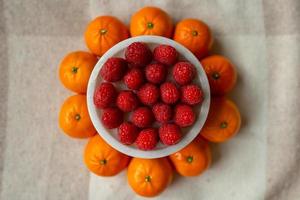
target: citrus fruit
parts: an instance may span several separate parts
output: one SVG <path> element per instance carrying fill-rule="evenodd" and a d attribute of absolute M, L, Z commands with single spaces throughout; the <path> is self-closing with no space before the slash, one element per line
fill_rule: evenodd
<path fill-rule="evenodd" d="M 102 56 L 106 51 L 119 42 L 129 37 L 129 33 L 127 27 L 119 20 L 115 17 L 111 16 L 100 16 L 91 21 L 88 25 L 84 34 L 86 44 L 89 49 L 95 54 L 99 56 Z"/>
<path fill-rule="evenodd" d="M 212 55 L 201 60 L 201 63 L 207 75 L 209 82 L 211 91 L 213 95 L 223 95 L 227 93 L 232 90 L 236 83 L 237 77 L 237 73 L 235 68 L 230 61 L 226 58 L 222 56 L 218 55 Z"/>
<path fill-rule="evenodd" d="M 148 197 L 152 197 L 156 196 L 166 189 L 167 185 L 172 182 L 173 173 L 172 168 L 167 158 L 147 159 L 133 158 L 130 163 L 128 167 L 127 178 L 128 176 L 128 182 L 132 189 L 138 194 L 142 196 Z"/>
<path fill-rule="evenodd" d="M 239 131 L 241 123 L 241 118 L 240 113 L 237 107 L 234 103 L 234 102 L 225 97 L 220 97 L 218 98 L 213 98 L 208 116 L 203 128 L 202 129 L 200 133 L 206 139 L 212 142 L 222 142 L 226 141 L 231 138 Z"/>
<path fill-rule="evenodd" d="M 91 73 L 94 67 L 98 60 L 96 56 L 90 53 L 82 51 L 76 51 L 70 53 L 64 57 L 60 65 L 59 70 L 59 76 L 60 80 L 65 87 L 72 91 L 77 92 L 75 93 L 85 94 L 87 89 L 88 81 Z"/>
<path fill-rule="evenodd" d="M 130 160 L 130 157 L 119 152 L 110 146 L 109 146 L 98 134 L 91 138 L 90 138 L 85 148 L 84 155 L 84 161 L 86 165 L 89 170 L 97 175 L 102 176 L 113 176 L 117 174 L 123 170 L 128 164 Z"/>
<path fill-rule="evenodd" d="M 169 156 L 176 170 L 180 175 L 185 176 L 196 176 L 204 172 L 209 166 L 211 162 L 211 154 L 210 149 L 207 142 L 205 140 L 201 139 L 197 139 L 192 142 L 184 148 L 177 152 Z"/>
<path fill-rule="evenodd" d="M 153 7 L 144 7 L 133 15 L 131 19 L 130 26 L 130 30 L 131 36 L 148 35 L 155 35 L 167 37 L 171 38 L 172 37 L 173 25 L 172 21 L 169 15 L 164 11 L 159 8 Z"/>
<path fill-rule="evenodd" d="M 185 19 L 181 21 L 176 25 L 174 36 L 173 39 L 181 44 L 187 48 L 193 53 L 195 54 L 198 59 L 200 59 L 207 55 L 212 45 L 213 40 L 211 32 L 208 26 L 203 22 L 199 20 L 195 19 Z"/>
<path fill-rule="evenodd" d="M 68 135 L 75 138 L 86 138 L 95 135 L 96 131 L 91 121 L 88 111 L 87 107 L 86 96 L 84 95 L 73 95 L 66 99 L 61 108 L 59 115 L 59 125 L 64 132 Z"/>

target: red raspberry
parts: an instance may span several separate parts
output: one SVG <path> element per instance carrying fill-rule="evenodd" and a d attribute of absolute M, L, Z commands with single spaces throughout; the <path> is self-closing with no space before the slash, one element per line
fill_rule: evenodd
<path fill-rule="evenodd" d="M 177 102 L 177 101 L 180 97 L 180 92 L 174 83 L 168 82 L 164 82 L 160 87 L 160 92 L 161 98 L 163 102 L 169 104 L 173 104 Z"/>
<path fill-rule="evenodd" d="M 140 132 L 135 142 L 138 148 L 142 150 L 151 150 L 155 148 L 158 141 L 158 135 L 157 130 L 153 128 L 148 128 L 150 129 L 145 129 Z"/>
<path fill-rule="evenodd" d="M 117 94 L 117 92 L 114 86 L 110 83 L 104 82 L 106 83 L 101 83 L 96 89 L 93 96 L 94 104 L 97 108 L 106 108 L 112 105 L 115 101 Z"/>
<path fill-rule="evenodd" d="M 170 124 L 163 124 L 159 129 L 159 134 L 160 140 L 161 140 L 163 144 L 168 145 L 173 145 L 177 143 L 181 140 L 182 134 L 180 129 L 178 125 L 169 123 Z"/>
<path fill-rule="evenodd" d="M 175 64 L 178 58 L 178 53 L 174 47 L 167 45 L 158 45 L 154 50 L 154 51 L 153 55 L 155 60 L 163 64 L 170 65 L 171 65 Z"/>
<path fill-rule="evenodd" d="M 146 44 L 139 42 L 134 42 L 128 46 L 125 52 L 125 57 L 128 62 L 132 65 L 138 67 L 143 67 L 150 63 L 152 60 L 152 53 L 148 46 Z"/>
<path fill-rule="evenodd" d="M 121 143 L 128 145 L 133 144 L 136 139 L 138 135 L 138 131 L 139 131 L 137 127 L 131 123 L 129 122 L 125 122 L 121 124 L 118 129 L 118 136 Z"/>
<path fill-rule="evenodd" d="M 117 108 L 106 108 L 105 110 L 104 108 L 101 119 L 104 126 L 109 129 L 117 128 L 123 121 L 123 113 Z"/>
<path fill-rule="evenodd" d="M 150 82 L 154 84 L 158 84 L 164 81 L 166 77 L 167 73 L 167 70 L 165 66 L 161 64 L 157 63 L 153 63 L 155 64 L 151 64 L 147 65 L 146 69 L 145 70 L 146 79 Z"/>
<path fill-rule="evenodd" d="M 178 126 L 183 127 L 187 127 L 193 124 L 195 120 L 196 117 L 191 107 L 187 105 L 183 104 L 180 104 L 175 107 L 174 117 L 174 121 Z"/>
<path fill-rule="evenodd" d="M 193 79 L 195 77 L 196 71 L 195 67 L 190 63 L 185 61 L 180 62 L 176 63 L 174 67 L 172 72 L 174 80 L 179 84 L 182 85 L 189 84 Z"/>
<path fill-rule="evenodd" d="M 125 73 L 127 69 L 127 64 L 125 60 L 121 58 L 115 57 L 111 57 L 113 58 L 110 58 L 105 62 L 100 71 L 100 74 L 103 79 L 109 82 L 114 82 L 118 81 L 122 78 Z"/>
<path fill-rule="evenodd" d="M 125 90 L 120 92 L 117 98 L 117 104 L 118 108 L 124 112 L 129 112 L 135 109 L 138 105 L 138 100 L 135 94 L 131 91 Z"/>
<path fill-rule="evenodd" d="M 191 85 L 187 85 L 181 88 L 181 98 L 182 102 L 186 103 L 190 105 L 195 105 L 202 102 L 203 98 L 203 93 L 200 87 L 194 84 L 189 84 Z"/>
<path fill-rule="evenodd" d="M 152 124 L 154 120 L 153 118 L 153 114 L 151 110 L 149 108 L 145 107 L 140 107 L 133 111 L 131 118 L 131 120 L 136 126 L 141 128 L 148 127 Z"/>
<path fill-rule="evenodd" d="M 165 123 L 171 120 L 172 116 L 172 110 L 170 106 L 166 104 L 162 103 L 157 103 L 153 106 L 152 111 L 156 120 L 161 123 Z"/>
<path fill-rule="evenodd" d="M 146 105 L 152 105 L 158 101 L 160 93 L 158 88 L 154 85 L 150 83 L 146 83 L 146 84 L 142 86 L 139 90 L 137 94 L 141 102 Z"/>
<path fill-rule="evenodd" d="M 126 86 L 130 89 L 136 90 L 139 89 L 144 82 L 144 76 L 143 71 L 137 68 L 131 68 L 124 77 L 124 82 Z"/>

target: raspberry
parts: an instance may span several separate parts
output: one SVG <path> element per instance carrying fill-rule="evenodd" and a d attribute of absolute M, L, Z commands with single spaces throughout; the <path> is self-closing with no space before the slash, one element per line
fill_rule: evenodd
<path fill-rule="evenodd" d="M 178 58 L 178 53 L 174 47 L 166 45 L 158 45 L 154 50 L 153 55 L 155 60 L 163 64 L 167 65 L 171 65 L 175 64 Z"/>
<path fill-rule="evenodd" d="M 159 98 L 159 90 L 155 85 L 148 83 L 144 84 L 139 90 L 137 94 L 141 102 L 146 105 L 152 105 L 157 102 L 157 101 Z"/>
<path fill-rule="evenodd" d="M 191 107 L 187 105 L 183 104 L 180 104 L 175 107 L 174 117 L 174 121 L 178 126 L 183 127 L 187 127 L 193 124 L 195 120 L 195 115 Z"/>
<path fill-rule="evenodd" d="M 105 110 L 104 108 L 101 119 L 104 126 L 109 129 L 117 128 L 123 121 L 123 113 L 117 108 L 106 108 Z"/>
<path fill-rule="evenodd" d="M 100 71 L 100 74 L 103 79 L 109 82 L 114 82 L 118 81 L 122 78 L 125 73 L 127 69 L 127 64 L 125 60 L 121 58 L 115 57 L 111 57 L 113 58 L 110 58 L 105 62 Z"/>
<path fill-rule="evenodd" d="M 176 63 L 174 67 L 172 72 L 174 80 L 179 84 L 182 85 L 189 84 L 193 79 L 196 73 L 196 69 L 195 68 L 191 63 L 184 61 L 182 62 L 180 62 Z"/>
<path fill-rule="evenodd" d="M 128 62 L 132 65 L 138 67 L 143 67 L 150 63 L 152 60 L 152 53 L 148 46 L 146 44 L 139 42 L 134 42 L 128 46 L 125 52 L 125 57 Z"/>
<path fill-rule="evenodd" d="M 106 108 L 113 104 L 115 101 L 117 94 L 117 92 L 114 86 L 110 83 L 104 82 L 106 83 L 101 83 L 96 89 L 94 93 L 93 99 L 94 101 L 94 105 L 98 108 Z"/>
<path fill-rule="evenodd" d="M 150 150 L 154 149 L 158 141 L 158 135 L 157 130 L 153 128 L 148 128 L 150 129 L 145 129 L 140 132 L 135 142 L 138 148 L 142 150 Z"/>
<path fill-rule="evenodd" d="M 131 118 L 131 120 L 136 126 L 141 128 L 148 127 L 152 124 L 154 120 L 153 118 L 153 114 L 151 110 L 149 108 L 145 107 L 140 107 L 133 111 Z"/>
<path fill-rule="evenodd" d="M 164 81 L 166 77 L 167 73 L 166 67 L 164 65 L 157 63 L 153 63 L 155 64 L 151 64 L 147 65 L 146 69 L 145 70 L 146 79 L 150 82 L 154 84 L 158 84 Z"/>
<path fill-rule="evenodd" d="M 118 136 L 120 141 L 124 144 L 128 145 L 133 144 L 138 135 L 138 131 L 139 131 L 137 127 L 131 123 L 129 122 L 125 122 L 121 124 L 118 129 Z"/>
<path fill-rule="evenodd" d="M 172 110 L 170 106 L 166 104 L 162 103 L 157 103 L 153 106 L 152 111 L 156 120 L 161 123 L 165 123 L 171 120 L 172 116 Z"/>
<path fill-rule="evenodd" d="M 180 129 L 178 125 L 169 123 L 170 124 L 163 124 L 159 129 L 159 136 L 161 141 L 166 145 L 173 145 L 177 143 L 181 140 L 182 134 Z"/>
<path fill-rule="evenodd" d="M 186 103 L 190 105 L 195 105 L 202 102 L 203 98 L 203 93 L 200 87 L 194 84 L 189 84 L 191 85 L 187 85 L 181 88 L 181 98 L 182 102 Z"/>
<path fill-rule="evenodd" d="M 174 83 L 168 82 L 164 82 L 160 87 L 160 92 L 161 98 L 163 102 L 169 104 L 173 104 L 177 102 L 180 97 L 180 92 Z"/>
<path fill-rule="evenodd" d="M 138 100 L 135 94 L 131 91 L 127 91 L 129 90 L 125 91 L 121 91 L 118 96 L 117 99 L 117 104 L 118 108 L 124 112 L 129 112 L 135 109 L 138 105 Z"/>
<path fill-rule="evenodd" d="M 142 71 L 140 69 L 136 68 L 131 68 L 124 77 L 124 82 L 126 86 L 130 89 L 136 90 L 139 89 L 144 82 L 144 75 Z"/>

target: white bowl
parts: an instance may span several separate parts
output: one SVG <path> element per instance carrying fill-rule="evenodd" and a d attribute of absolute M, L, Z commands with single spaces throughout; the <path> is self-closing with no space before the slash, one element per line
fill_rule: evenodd
<path fill-rule="evenodd" d="M 205 72 L 196 57 L 186 48 L 173 40 L 157 36 L 138 36 L 123 41 L 117 44 L 107 51 L 98 61 L 93 70 L 89 80 L 87 94 L 87 101 L 88 109 L 92 122 L 100 136 L 110 145 L 117 150 L 132 157 L 147 158 L 157 158 L 167 156 L 180 150 L 190 143 L 198 134 L 202 128 L 206 120 L 208 114 L 210 102 L 210 90 L 208 81 Z M 194 82 L 200 85 L 204 94 L 204 99 L 202 104 L 194 108 L 197 117 L 195 122 L 191 127 L 181 130 L 184 134 L 180 142 L 174 145 L 168 146 L 159 143 L 154 150 L 144 151 L 139 149 L 134 145 L 125 145 L 119 142 L 117 134 L 117 129 L 107 129 L 102 125 L 100 116 L 102 111 L 98 109 L 94 106 L 93 99 L 94 92 L 98 85 L 103 81 L 101 76 L 99 74 L 100 69 L 107 59 L 111 57 L 124 57 L 125 48 L 134 42 L 141 42 L 145 43 L 153 50 L 157 45 L 164 44 L 172 46 L 178 51 L 181 60 L 186 60 L 192 63 L 197 68 L 197 75 Z M 120 82 L 114 84 L 117 88 L 121 88 L 125 89 L 125 86 L 121 86 Z M 171 70 L 169 69 L 169 75 Z"/>

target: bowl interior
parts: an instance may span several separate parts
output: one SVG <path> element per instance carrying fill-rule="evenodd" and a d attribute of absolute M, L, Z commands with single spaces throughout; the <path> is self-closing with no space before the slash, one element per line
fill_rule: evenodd
<path fill-rule="evenodd" d="M 93 124 L 100 135 L 106 142 L 119 151 L 130 156 L 144 158 L 155 158 L 167 156 L 181 149 L 191 142 L 197 135 L 203 126 L 208 114 L 210 101 L 210 93 L 209 84 L 205 72 L 197 59 L 190 51 L 180 44 L 172 40 L 163 37 L 155 36 L 140 36 L 127 39 L 117 44 L 109 50 L 100 58 L 93 71 L 90 77 L 88 85 L 87 98 L 88 110 Z M 119 142 L 117 134 L 117 129 L 106 129 L 101 122 L 101 114 L 102 110 L 95 108 L 93 101 L 93 95 L 95 90 L 100 83 L 104 81 L 99 74 L 100 69 L 107 59 L 111 57 L 124 57 L 125 48 L 134 42 L 143 42 L 147 44 L 152 51 L 157 45 L 164 44 L 172 46 L 177 50 L 180 55 L 179 60 L 186 60 L 192 63 L 195 67 L 197 71 L 197 74 L 193 82 L 197 84 L 202 88 L 204 95 L 204 99 L 202 104 L 193 108 L 197 117 L 195 123 L 190 127 L 182 129 L 183 136 L 180 142 L 174 145 L 166 146 L 159 142 L 157 146 L 154 150 L 148 151 L 139 150 L 135 145 L 125 145 Z M 118 90 L 127 89 L 121 81 L 114 84 Z M 170 74 L 171 70 L 171 66 L 168 71 L 168 79 L 171 80 Z M 126 114 L 125 119 L 129 119 L 130 114 Z M 159 124 L 154 124 L 154 126 L 159 127 Z"/>

